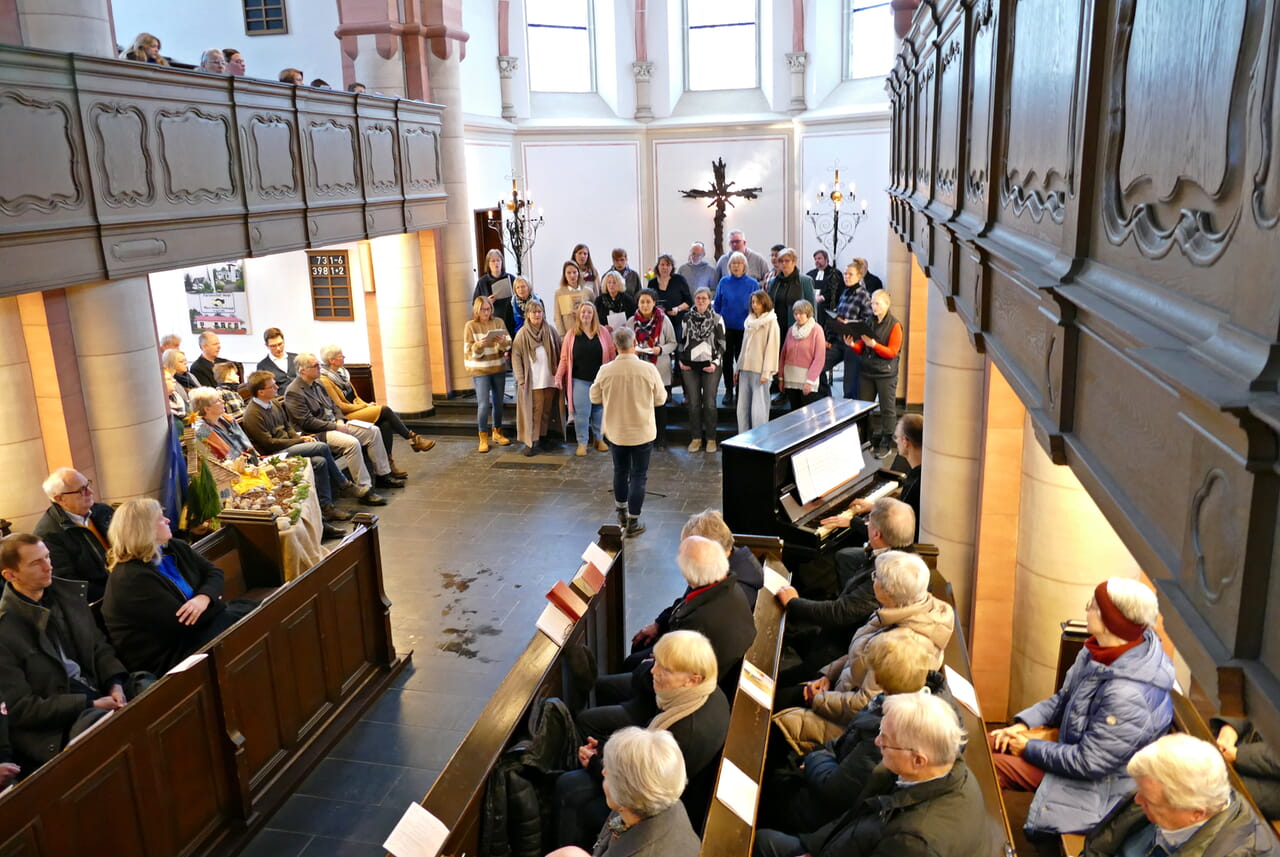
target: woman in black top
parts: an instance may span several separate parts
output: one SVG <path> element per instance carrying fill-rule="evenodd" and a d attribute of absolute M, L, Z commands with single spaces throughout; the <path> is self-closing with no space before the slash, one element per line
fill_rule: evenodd
<path fill-rule="evenodd" d="M 486 253 L 485 260 L 486 272 L 478 281 L 473 292 L 472 300 L 478 297 L 492 297 L 495 283 L 502 280 L 508 281 L 505 285 L 506 297 L 493 299 L 494 317 L 503 321 L 507 328 L 509 336 L 514 337 L 516 331 L 511 298 L 512 285 L 510 275 L 505 272 L 505 262 L 502 250 L 492 249 Z"/>
<path fill-rule="evenodd" d="M 612 270 L 603 275 L 602 292 L 595 302 L 600 322 L 612 332 L 619 328 L 636 313 L 636 302 L 625 290 L 625 285 L 622 275 Z M 614 317 L 614 323 L 610 325 L 610 315 L 622 314 L 621 322 Z"/>
<path fill-rule="evenodd" d="M 686 315 L 676 354 L 685 392 L 690 422 L 691 441 L 688 448 L 691 453 L 702 449 L 705 436 L 708 453 L 717 450 L 716 431 L 717 415 L 715 395 L 720 381 L 726 347 L 726 330 L 723 318 L 712 309 L 711 290 L 704 286 L 699 288 L 694 296 L 692 309 Z"/>
<path fill-rule="evenodd" d="M 656 292 L 658 304 L 663 308 L 665 314 L 671 320 L 678 342 L 682 331 L 683 314 L 692 306 L 692 297 L 687 281 L 682 275 L 675 273 L 676 267 L 673 257 L 668 254 L 660 254 L 654 266 L 655 277 L 647 286 Z"/>

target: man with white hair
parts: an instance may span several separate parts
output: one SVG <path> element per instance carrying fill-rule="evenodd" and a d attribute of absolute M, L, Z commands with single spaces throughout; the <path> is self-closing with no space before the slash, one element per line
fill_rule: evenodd
<path fill-rule="evenodd" d="M 349 471 L 360 495 L 364 495 L 371 484 L 381 488 L 403 488 L 405 483 L 391 475 L 389 461 L 379 433 L 375 428 L 355 425 L 340 418 L 331 398 L 319 382 L 320 362 L 314 353 L 302 352 L 296 358 L 297 377 L 287 388 L 284 398 L 285 410 L 294 426 L 301 434 L 312 435 L 329 445 L 339 463 Z M 376 478 L 372 481 L 361 451 L 366 449 Z"/>
<path fill-rule="evenodd" d="M 221 75 L 226 74 L 226 59 L 221 49 L 209 49 L 202 54 L 199 66 L 200 70 L 207 73 Z"/>
<path fill-rule="evenodd" d="M 928 590 L 930 575 L 928 568 L 919 556 L 899 551 L 887 551 L 877 557 L 873 579 L 874 592 L 880 606 L 867 622 L 853 635 L 846 654 L 823 667 L 818 678 L 806 683 L 801 689 L 804 705 L 810 709 L 805 716 L 789 721 L 788 735 L 818 735 L 825 741 L 839 736 L 855 714 L 863 709 L 882 689 L 866 663 L 865 650 L 872 637 L 890 628 L 906 627 L 927 640 L 933 646 L 935 668 L 941 666 L 945 649 L 954 630 L 954 611 L 950 605 L 930 594 Z M 780 700 L 794 699 L 797 692 L 794 688 Z"/>
<path fill-rule="evenodd" d="M 1166 735 L 1138 751 L 1128 763 L 1127 772 L 1137 783 L 1137 790 L 1086 836 L 1083 857 L 1123 857 L 1130 854 L 1146 855 L 1157 854 L 1202 857 L 1250 857 L 1277 854 L 1275 838 L 1231 785 L 1226 765 L 1215 745 L 1183 733 Z"/>
<path fill-rule="evenodd" d="M 217 388 L 218 384 L 213 369 L 214 363 L 225 362 L 219 358 L 221 346 L 219 336 L 211 331 L 203 331 L 198 338 L 198 344 L 202 355 L 190 365 L 190 371 L 202 386 Z"/>
<path fill-rule="evenodd" d="M 633 671 L 604 676 L 597 681 L 596 690 L 599 707 L 584 713 L 579 723 L 585 734 L 603 737 L 626 725 L 644 725 L 658 712 L 650 673 L 652 645 L 665 633 L 677 630 L 697 631 L 707 637 L 715 653 L 722 688 L 735 683 L 741 659 L 754 639 L 755 631 L 752 610 L 729 567 L 729 559 L 720 543 L 698 536 L 690 536 L 681 541 L 677 556 L 677 564 L 687 584 L 686 592 L 656 619 L 657 633 L 636 645 L 627 663 L 635 664 Z"/>
<path fill-rule="evenodd" d="M 730 256 L 735 252 L 742 252 L 747 262 L 747 275 L 755 279 L 758 283 L 763 284 L 772 270 L 771 264 L 762 255 L 748 247 L 744 232 L 738 228 L 729 232 L 728 240 L 730 249 L 716 263 L 717 282 L 729 275 L 728 264 Z"/>
<path fill-rule="evenodd" d="M 690 293 L 696 293 L 698 288 L 705 287 L 711 290 L 713 295 L 719 281 L 715 266 L 705 260 L 705 245 L 700 241 L 696 241 L 691 244 L 687 262 L 680 265 L 676 272 L 685 278 L 689 286 Z"/>
<path fill-rule="evenodd" d="M 759 857 L 796 857 L 804 853 L 817 857 L 893 857 L 929 854 L 938 857 L 985 857 L 999 853 L 990 833 L 981 788 L 961 758 L 966 736 L 955 709 L 942 698 L 925 693 L 904 693 L 884 698 L 878 744 L 883 762 L 871 775 L 861 795 L 852 797 L 848 812 L 815 832 L 797 837 L 771 830 L 758 830 L 753 853 Z"/>
<path fill-rule="evenodd" d="M 1160 613 L 1154 592 L 1136 580 L 1111 578 L 1097 585 L 1086 607 L 1087 629 L 1091 635 L 1055 695 L 1018 713 L 1012 725 L 989 733 L 1001 788 L 1036 792 L 1024 827 L 1030 835 L 1089 831 L 1134 788 L 1125 766 L 1135 751 L 1164 733 L 1172 722 L 1173 667 L 1154 629 Z M 1043 736 L 1043 729 L 1058 729 L 1056 740 Z"/>
<path fill-rule="evenodd" d="M 108 531 L 114 512 L 108 504 L 95 502 L 93 482 L 73 468 L 62 467 L 55 470 L 44 480 L 42 488 L 52 503 L 33 531 L 46 545 L 55 576 L 87 582 L 87 598 L 90 603 L 100 600 L 104 595 L 108 572 L 107 565 Z"/>

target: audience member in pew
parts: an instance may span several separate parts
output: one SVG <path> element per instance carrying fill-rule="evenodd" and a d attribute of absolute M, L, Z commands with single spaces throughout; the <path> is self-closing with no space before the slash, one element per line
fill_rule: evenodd
<path fill-rule="evenodd" d="M 137 34 L 131 46 L 123 53 L 123 59 L 139 62 L 166 66 L 170 65 L 169 59 L 160 54 L 161 42 L 155 35 L 144 32 Z"/>
<path fill-rule="evenodd" d="M 818 857 L 902 857 L 906 855 L 929 855 L 933 857 L 985 857 L 999 853 L 996 844 L 991 841 L 983 797 L 977 779 L 971 776 L 961 756 L 966 737 L 957 712 L 945 699 L 925 693 L 902 693 L 885 698 L 877 741 L 883 763 L 873 771 L 860 795 L 850 797 L 847 811 L 834 821 L 811 833 L 795 836 L 772 830 L 757 831 L 753 853 L 759 857 L 795 857 L 804 853 Z"/>
<path fill-rule="evenodd" d="M 217 386 L 223 400 L 227 415 L 234 420 L 238 420 L 244 412 L 246 403 L 240 392 L 241 380 L 239 376 L 239 368 L 237 364 L 231 362 L 215 363 L 214 374 L 218 382 Z"/>
<path fill-rule="evenodd" d="M 300 86 L 304 84 L 305 78 L 304 74 L 300 69 L 292 68 L 285 68 L 278 74 L 278 80 L 281 82 Z"/>
<path fill-rule="evenodd" d="M 248 386 L 252 398 L 242 421 L 243 429 L 261 455 L 272 455 L 283 452 L 287 455 L 309 458 L 312 466 L 322 517 L 326 522 L 349 520 L 353 515 L 334 506 L 334 499 L 340 495 L 357 497 L 363 505 L 385 505 L 387 501 L 368 489 L 362 494 L 356 484 L 347 479 L 337 465 L 329 446 L 310 435 L 300 435 L 290 425 L 282 405 L 274 401 L 278 392 L 278 385 L 272 372 L 260 370 L 249 375 Z"/>
<path fill-rule="evenodd" d="M 735 682 L 742 658 L 755 636 L 753 615 L 734 574 L 729 569 L 729 561 L 721 544 L 698 535 L 682 539 L 676 560 L 688 588 L 672 607 L 658 618 L 658 641 L 671 632 L 678 630 L 698 631 L 708 639 L 716 656 L 718 676 Z M 595 686 L 599 707 L 582 712 L 577 720 L 585 736 L 601 738 L 626 725 L 644 725 L 657 711 L 650 660 L 644 660 L 633 671 L 601 677 Z"/>
<path fill-rule="evenodd" d="M 245 463 L 256 463 L 258 457 L 252 443 L 236 421 L 227 417 L 225 405 L 220 391 L 210 387 L 198 387 L 190 392 L 191 406 L 197 417 L 194 427 L 195 438 L 203 442 L 217 460 L 227 462 L 241 460 Z"/>
<path fill-rule="evenodd" d="M 327 83 L 324 79 L 316 78 L 311 81 L 309 85 L 315 88 L 328 89 L 332 90 L 332 86 Z"/>
<path fill-rule="evenodd" d="M 511 352 L 512 373 L 516 383 L 517 425 L 517 439 L 525 444 L 524 456 L 534 456 L 539 448 L 548 451 L 559 448 L 559 444 L 548 436 L 552 413 L 558 412 L 560 424 L 564 428 L 567 418 L 563 400 L 560 396 L 554 378 L 560 357 L 561 341 L 559 335 L 546 319 L 544 306 L 540 301 L 532 300 L 525 304 L 523 312 L 525 322 L 515 336 Z"/>
<path fill-rule="evenodd" d="M 13 761 L 13 751 L 9 736 L 8 715 L 7 706 L 0 700 L 0 789 L 4 789 L 13 783 L 21 775 L 21 767 Z"/>
<path fill-rule="evenodd" d="M 223 53 L 226 61 L 226 71 L 230 76 L 243 77 L 246 71 L 246 65 L 242 54 L 239 50 L 232 48 L 223 49 Z"/>
<path fill-rule="evenodd" d="M 387 453 L 379 433 L 372 428 L 349 423 L 342 417 L 319 381 L 321 364 L 315 354 L 303 351 L 296 358 L 297 378 L 289 384 L 284 397 L 285 412 L 296 429 L 326 443 L 340 463 L 351 475 L 362 497 L 373 484 L 380 488 L 403 488 L 405 483 L 391 474 Z M 370 478 L 370 468 L 366 467 L 364 453 L 368 455 L 374 477 Z"/>
<path fill-rule="evenodd" d="M 899 551 L 887 551 L 877 557 L 873 580 L 875 595 L 880 606 L 868 621 L 855 632 L 845 655 L 825 665 L 818 678 L 798 688 L 791 688 L 776 698 L 775 708 L 780 708 L 802 693 L 804 707 L 789 708 L 774 716 L 774 723 L 793 741 L 800 734 L 820 736 L 823 741 L 838 737 L 856 713 L 864 708 L 881 690 L 873 671 L 868 668 L 865 657 L 866 646 L 874 636 L 889 628 L 905 627 L 929 641 L 934 649 L 934 667 L 941 667 L 944 651 L 954 629 L 954 610 L 950 605 L 928 593 L 930 571 L 920 556 Z"/>
<path fill-rule="evenodd" d="M 1087 835 L 1082 857 L 1127 857 L 1131 855 L 1163 855 L 1183 857 L 1255 857 L 1280 853 L 1274 835 L 1249 807 L 1247 801 L 1232 789 L 1223 758 L 1213 744 L 1183 733 L 1169 734 L 1140 749 L 1127 764 L 1127 772 L 1137 784 L 1137 791 L 1118 806 Z"/>
<path fill-rule="evenodd" d="M 907 462 L 908 468 L 901 481 L 897 498 L 910 505 L 915 515 L 915 531 L 912 542 L 919 541 L 920 481 L 923 444 L 923 416 L 913 413 L 904 415 L 899 419 L 891 437 L 898 454 Z M 854 500 L 845 512 L 822 519 L 821 526 L 862 528 L 866 525 L 857 516 L 868 514 L 872 504 L 861 498 Z M 855 532 L 852 536 L 857 540 L 860 534 Z"/>
<path fill-rule="evenodd" d="M 135 682 L 98 627 L 84 597 L 84 583 L 53 578 L 48 548 L 36 535 L 16 532 L 0 542 L 0 573 L 8 583 L 0 599 L 0 697 L 10 714 L 9 728 L 15 761 L 28 774 L 55 756 L 68 742 L 108 713 L 123 707 L 134 691 L 141 691 L 142 681 Z"/>
<path fill-rule="evenodd" d="M 213 370 L 215 363 L 223 362 L 219 357 L 221 346 L 220 340 L 217 334 L 211 331 L 203 331 L 198 338 L 198 344 L 202 353 L 190 367 L 191 371 L 201 386 L 212 387 L 217 387 L 217 380 Z"/>
<path fill-rule="evenodd" d="M 349 371 L 345 369 L 345 356 L 340 345 L 330 344 L 321 348 L 321 358 L 324 362 L 321 373 L 321 382 L 335 405 L 345 419 L 366 421 L 376 425 L 381 435 L 384 447 L 388 455 L 392 475 L 403 480 L 408 474 L 396 467 L 392 454 L 394 437 L 398 436 L 408 441 L 410 448 L 415 452 L 426 452 L 435 446 L 435 441 L 421 436 L 406 427 L 397 413 L 388 405 L 364 401 L 356 392 L 351 380 Z"/>
<path fill-rule="evenodd" d="M 42 488 L 51 501 L 50 507 L 34 528 L 33 533 L 43 540 L 48 550 L 54 573 L 60 578 L 84 581 L 88 585 L 87 598 L 90 603 L 100 600 L 104 594 L 108 576 L 107 563 L 107 535 L 114 512 L 109 505 L 95 501 L 93 482 L 75 469 L 63 467 L 55 470 L 44 480 Z"/>
<path fill-rule="evenodd" d="M 680 798 L 686 782 L 686 770 L 680 751 L 670 733 L 632 728 L 621 730 L 608 744 L 603 752 L 604 792 L 610 814 L 600 830 L 591 853 L 594 857 L 698 857 L 701 844 Z M 587 857 L 588 851 L 572 844 L 553 851 L 547 857 Z"/>
<path fill-rule="evenodd" d="M 177 382 L 173 373 L 166 370 L 162 372 L 162 376 L 169 410 L 177 428 L 180 433 L 188 418 L 192 414 L 188 390 Z"/>
<path fill-rule="evenodd" d="M 880 606 L 874 591 L 875 558 L 889 550 L 914 553 L 915 516 L 909 505 L 890 497 L 885 497 L 875 501 L 867 520 L 868 543 L 865 547 L 840 549 L 835 558 L 838 578 L 845 583 L 838 596 L 831 600 L 819 600 L 800 597 L 794 586 L 781 587 L 775 596 L 786 610 L 787 620 L 784 636 L 789 651 L 783 661 L 809 667 L 801 675 L 808 675 L 846 650 L 850 633 L 866 623 Z"/>
<path fill-rule="evenodd" d="M 347 86 L 347 92 L 355 94 L 362 94 L 366 92 L 366 86 L 362 83 L 358 82 L 354 82 Z"/>
<path fill-rule="evenodd" d="M 1223 756 L 1236 770 L 1257 807 L 1269 821 L 1280 819 L 1280 757 L 1253 727 L 1249 720 L 1242 718 L 1229 718 L 1219 715 L 1211 720 L 1211 727 L 1217 729 L 1216 743 Z"/>
<path fill-rule="evenodd" d="M 186 356 L 181 350 L 175 347 L 164 352 L 161 360 L 163 370 L 171 373 L 179 385 L 188 390 L 200 386 L 198 380 L 191 374 Z"/>
<path fill-rule="evenodd" d="M 181 336 L 171 333 L 161 337 L 159 341 L 159 352 L 162 357 L 165 352 L 172 349 L 179 349 L 181 346 Z"/>
<path fill-rule="evenodd" d="M 729 701 L 717 684 L 716 654 L 705 636 L 693 631 L 675 631 L 663 637 L 655 647 L 652 676 L 658 711 L 648 723 L 648 730 L 666 730 L 676 739 L 689 780 L 680 797 L 690 817 L 699 829 L 709 806 L 718 760 L 727 735 L 730 713 Z M 612 736 L 591 737 L 577 752 L 583 770 L 564 773 L 556 783 L 561 844 L 589 844 L 607 815 L 601 785 L 600 750 L 612 740 Z"/>
<path fill-rule="evenodd" d="M 224 53 L 219 49 L 209 49 L 202 54 L 199 66 L 199 70 L 207 73 L 221 75 L 226 74 L 226 63 Z"/>
<path fill-rule="evenodd" d="M 1113 577 L 1097 585 L 1086 607 L 1087 628 L 1091 635 L 1055 695 L 1017 714 L 1013 725 L 989 733 L 1001 788 L 1036 792 L 1024 827 L 1029 835 L 1084 832 L 1095 826 L 1134 786 L 1124 767 L 1135 752 L 1165 732 L 1172 721 L 1173 667 L 1154 630 L 1159 614 L 1155 593 L 1138 581 Z M 1057 730 L 1056 738 L 1043 736 L 1044 728 Z"/>
<path fill-rule="evenodd" d="M 258 362 L 256 369 L 260 371 L 272 372 L 277 384 L 284 389 L 296 376 L 296 360 L 297 354 L 293 352 L 287 352 L 283 333 L 279 328 L 271 327 L 264 332 L 264 342 L 268 348 L 268 354 Z"/>
<path fill-rule="evenodd" d="M 102 609 L 103 618 L 122 661 L 132 670 L 141 670 L 161 675 L 232 625 L 236 618 L 221 599 L 224 581 L 223 572 L 184 542 L 174 538 L 159 503 L 151 498 L 134 498 L 118 507 L 109 532 L 111 572 Z"/>

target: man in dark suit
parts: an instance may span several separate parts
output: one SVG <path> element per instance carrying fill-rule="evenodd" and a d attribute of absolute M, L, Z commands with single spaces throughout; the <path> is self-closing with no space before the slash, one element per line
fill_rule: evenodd
<path fill-rule="evenodd" d="M 34 534 L 43 540 L 48 549 L 54 572 L 58 577 L 83 581 L 88 584 L 87 597 L 91 603 L 103 597 L 108 574 L 107 565 L 108 531 L 114 511 L 107 504 L 95 502 L 92 482 L 75 469 L 63 467 L 52 472 L 43 483 L 43 490 L 52 502 L 49 508 L 34 529 Z"/>
<path fill-rule="evenodd" d="M 198 343 L 202 354 L 189 368 L 201 385 L 217 389 L 218 384 L 213 368 L 214 364 L 226 361 L 219 359 L 220 347 L 220 340 L 216 333 L 205 331 L 198 336 Z"/>
<path fill-rule="evenodd" d="M 270 372 L 274 375 L 276 383 L 283 389 L 296 377 L 296 369 L 295 362 L 297 354 L 293 352 L 287 352 L 285 346 L 285 339 L 281 330 L 275 327 L 270 327 L 264 333 L 264 342 L 268 348 L 268 355 L 257 363 L 257 370 Z"/>

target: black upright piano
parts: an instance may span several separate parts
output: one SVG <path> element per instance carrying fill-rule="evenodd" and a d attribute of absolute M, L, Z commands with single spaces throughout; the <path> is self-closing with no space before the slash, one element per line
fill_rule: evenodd
<path fill-rule="evenodd" d="M 901 475 L 883 469 L 870 450 L 870 416 L 879 409 L 874 402 L 827 397 L 747 432 L 738 434 L 722 443 L 722 467 L 723 515 L 733 533 L 781 536 L 788 561 L 804 562 L 830 550 L 851 545 L 850 528 L 823 529 L 819 523 L 823 518 L 843 512 L 855 497 L 878 498 L 894 491 Z M 817 497 L 804 502 L 796 473 L 796 456 L 828 442 L 851 441 L 848 430 L 856 425 L 862 458 L 847 463 L 848 477 Z M 858 451 L 849 457 L 858 459 Z"/>

